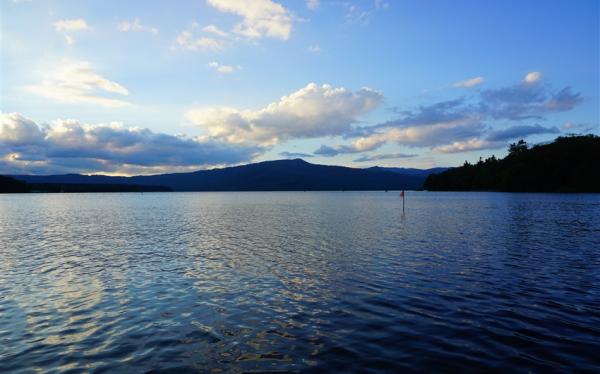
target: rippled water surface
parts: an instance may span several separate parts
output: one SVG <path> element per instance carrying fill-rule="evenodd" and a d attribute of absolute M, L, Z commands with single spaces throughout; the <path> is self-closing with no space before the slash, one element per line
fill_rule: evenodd
<path fill-rule="evenodd" d="M 516 369 L 537 371 L 600 370 L 600 195 L 505 194 L 495 193 L 407 193 L 405 215 L 397 193 L 372 192 L 258 193 L 48 194 L 0 195 L 0 372 L 61 372 L 234 371 L 430 371 L 434 370 L 473 371 Z"/>

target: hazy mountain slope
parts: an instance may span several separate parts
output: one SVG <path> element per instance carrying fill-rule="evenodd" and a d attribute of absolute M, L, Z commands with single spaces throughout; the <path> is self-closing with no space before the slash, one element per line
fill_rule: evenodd
<path fill-rule="evenodd" d="M 421 189 L 425 177 L 384 170 L 360 169 L 337 166 L 331 166 L 311 164 L 300 159 L 288 160 L 268 161 L 264 162 L 220 169 L 205 170 L 189 173 L 179 173 L 130 177 L 88 176 L 73 174 L 46 176 L 13 176 L 30 183 L 82 183 L 105 184 L 137 184 L 168 187 L 180 191 L 241 191 L 296 190 L 372 190 Z"/>

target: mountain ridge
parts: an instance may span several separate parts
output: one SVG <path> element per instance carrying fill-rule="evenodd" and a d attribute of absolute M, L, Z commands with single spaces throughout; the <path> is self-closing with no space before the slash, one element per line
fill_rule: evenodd
<path fill-rule="evenodd" d="M 291 191 L 314 190 L 383 190 L 422 189 L 423 183 L 429 172 L 415 173 L 369 168 L 364 169 L 330 165 L 313 164 L 301 159 L 284 159 L 220 168 L 183 173 L 171 173 L 142 176 L 116 176 L 69 174 L 36 176 L 32 175 L 10 175 L 16 179 L 29 183 L 62 184 L 107 184 L 161 186 L 167 187 L 175 191 Z"/>

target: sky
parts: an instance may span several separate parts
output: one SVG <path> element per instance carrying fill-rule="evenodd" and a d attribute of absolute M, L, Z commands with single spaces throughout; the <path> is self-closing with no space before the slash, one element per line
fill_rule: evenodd
<path fill-rule="evenodd" d="M 424 168 L 459 165 L 491 156 L 505 157 L 508 145 L 522 138 L 531 144 L 544 143 L 564 134 L 600 134 L 600 83 L 599 36 L 600 2 L 592 0 L 503 1 L 367 0 L 354 1 L 322 0 L 160 0 L 102 1 L 1 0 L 1 31 L 0 174 L 50 174 L 69 173 L 126 175 L 180 172 L 288 158 L 302 158 L 312 163 L 362 167 L 378 166 Z"/>

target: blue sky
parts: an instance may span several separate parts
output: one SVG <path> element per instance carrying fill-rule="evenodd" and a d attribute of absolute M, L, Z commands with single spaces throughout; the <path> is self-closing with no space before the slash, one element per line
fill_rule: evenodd
<path fill-rule="evenodd" d="M 179 1 L 78 1 L 2 0 L 0 173 L 62 173 L 149 174 L 170 171 L 183 171 L 298 156 L 315 163 L 367 167 L 375 165 L 413 167 L 453 166 L 492 155 L 505 156 L 507 145 L 522 137 L 531 143 L 543 142 L 568 133 L 599 133 L 599 1 L 335 1 L 207 0 Z"/>

